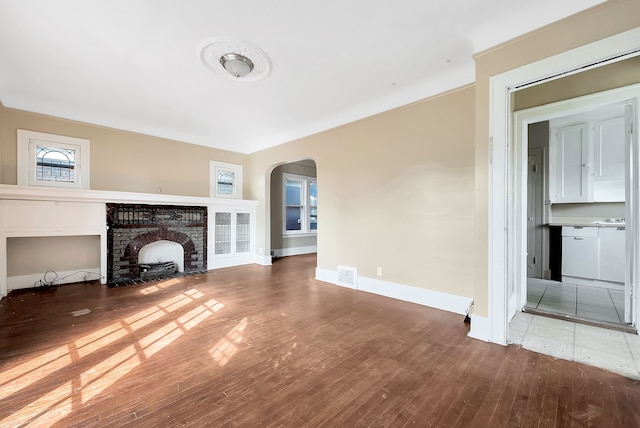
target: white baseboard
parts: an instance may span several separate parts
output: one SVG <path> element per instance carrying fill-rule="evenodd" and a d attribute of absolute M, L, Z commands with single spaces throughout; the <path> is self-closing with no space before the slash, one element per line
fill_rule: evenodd
<path fill-rule="evenodd" d="M 257 263 L 256 256 L 251 254 L 244 254 L 240 255 L 220 255 L 212 257 L 209 257 L 207 264 L 207 269 L 210 270 L 221 268 L 231 267 Z"/>
<path fill-rule="evenodd" d="M 255 259 L 254 263 L 257 264 L 264 266 L 268 266 L 272 265 L 272 256 L 270 255 L 257 255 L 253 258 Z"/>
<path fill-rule="evenodd" d="M 357 285 L 356 289 L 367 292 L 418 304 L 459 314 L 464 315 L 472 300 L 471 298 L 464 297 L 441 292 L 374 279 L 362 276 L 358 276 Z M 338 272 L 325 269 L 316 268 L 316 279 L 322 281 L 349 288 L 354 288 L 343 284 L 338 284 Z"/>
<path fill-rule="evenodd" d="M 490 320 L 486 317 L 480 316 L 473 314 L 471 316 L 470 331 L 468 334 L 469 337 L 476 339 L 485 341 L 490 342 L 492 338 L 491 325 Z"/>
<path fill-rule="evenodd" d="M 313 245 L 315 246 L 296 247 L 280 249 L 276 249 L 272 250 L 275 257 L 282 257 L 298 255 L 306 254 L 317 253 L 317 246 Z"/>
<path fill-rule="evenodd" d="M 227 256 L 229 255 L 209 257 L 207 265 L 208 270 L 252 264 L 258 264 L 264 266 L 268 266 L 272 264 L 272 257 L 269 255 L 259 255 L 246 254 L 242 255 Z"/>
<path fill-rule="evenodd" d="M 316 267 L 316 272 L 315 279 L 321 281 L 330 283 L 336 285 L 342 286 L 348 288 L 353 288 L 338 283 L 338 275 L 337 271 L 329 270 Z"/>
<path fill-rule="evenodd" d="M 98 280 L 101 279 L 100 268 L 96 267 L 94 268 L 89 268 L 66 271 L 56 271 L 55 274 L 51 272 L 7 277 L 7 287 L 9 291 L 28 288 L 31 288 L 42 285 L 37 281 L 52 281 L 54 285 L 86 281 Z"/>
<path fill-rule="evenodd" d="M 389 282 L 371 278 L 360 276 L 358 278 L 358 289 L 364 291 L 376 294 L 422 305 L 455 313 L 465 315 L 467 310 L 473 299 L 447 293 Z"/>

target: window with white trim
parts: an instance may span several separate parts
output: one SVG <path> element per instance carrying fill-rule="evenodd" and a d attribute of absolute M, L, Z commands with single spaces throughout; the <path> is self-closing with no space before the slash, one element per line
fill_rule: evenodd
<path fill-rule="evenodd" d="M 18 185 L 27 186 L 41 186 L 90 189 L 90 140 L 19 129 L 17 129 L 17 149 Z"/>
<path fill-rule="evenodd" d="M 210 161 L 210 193 L 211 197 L 222 198 L 233 198 L 242 199 L 242 183 L 243 169 L 242 165 L 214 161 Z"/>
<path fill-rule="evenodd" d="M 318 204 L 317 182 L 315 177 L 311 177 L 288 174 L 283 174 L 283 235 L 317 234 L 318 214 L 317 202 Z"/>

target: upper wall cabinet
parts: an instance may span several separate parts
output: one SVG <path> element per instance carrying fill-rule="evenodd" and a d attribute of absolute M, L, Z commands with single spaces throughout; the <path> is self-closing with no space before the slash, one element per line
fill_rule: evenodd
<path fill-rule="evenodd" d="M 594 166 L 593 170 L 594 194 L 594 201 L 612 202 L 625 201 L 625 117 L 617 117 L 612 119 L 596 121 L 593 127 L 594 149 Z"/>
<path fill-rule="evenodd" d="M 575 116 L 570 119 L 550 123 L 550 169 L 549 190 L 552 203 L 598 202 L 625 202 L 625 146 L 626 126 L 624 108 L 613 117 L 591 116 L 578 117 L 579 122 Z"/>
<path fill-rule="evenodd" d="M 586 202 L 593 199 L 593 186 L 590 178 L 592 159 L 588 133 L 588 125 L 583 123 L 551 130 L 550 155 L 550 171 L 552 179 L 550 181 L 552 201 L 556 203 L 579 202 Z"/>

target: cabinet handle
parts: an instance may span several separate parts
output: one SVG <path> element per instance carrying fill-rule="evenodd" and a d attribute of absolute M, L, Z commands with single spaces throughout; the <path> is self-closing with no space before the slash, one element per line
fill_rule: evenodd
<path fill-rule="evenodd" d="M 582 237 L 574 237 L 574 240 L 583 240 L 586 238 Z"/>
<path fill-rule="evenodd" d="M 574 226 L 574 229 L 584 229 L 584 227 L 582 226 Z"/>
<path fill-rule="evenodd" d="M 623 231 L 625 230 L 625 227 L 618 227 L 615 229 Z"/>

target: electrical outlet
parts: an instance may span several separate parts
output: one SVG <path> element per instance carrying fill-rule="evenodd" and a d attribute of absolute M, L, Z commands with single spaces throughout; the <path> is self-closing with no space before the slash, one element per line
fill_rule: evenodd
<path fill-rule="evenodd" d="M 382 267 L 377 267 L 377 273 L 376 271 L 377 276 L 382 276 L 383 272 L 382 274 Z"/>

